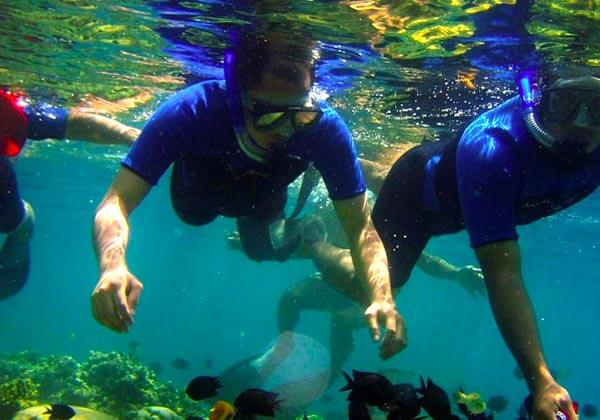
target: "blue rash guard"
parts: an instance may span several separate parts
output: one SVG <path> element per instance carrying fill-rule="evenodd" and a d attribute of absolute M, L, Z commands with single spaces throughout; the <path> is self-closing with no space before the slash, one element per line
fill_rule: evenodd
<path fill-rule="evenodd" d="M 186 156 L 196 156 L 203 159 L 221 163 L 234 178 L 241 179 L 248 174 L 265 173 L 268 166 L 251 160 L 238 147 L 228 109 L 225 81 L 207 81 L 186 88 L 170 98 L 161 106 L 145 126 L 141 134 L 121 164 L 137 174 L 153 186 L 171 164 Z M 324 114 L 316 126 L 304 132 L 294 134 L 288 141 L 287 152 L 306 163 L 313 162 L 323 177 L 331 199 L 342 200 L 364 193 L 366 187 L 358 161 L 355 146 L 350 132 L 340 116 L 326 104 L 321 104 Z M 287 186 L 293 179 L 282 179 L 279 187 Z M 269 173 L 270 176 L 286 175 Z"/>
<path fill-rule="evenodd" d="M 522 117 L 519 98 L 515 97 L 478 117 L 467 126 L 460 137 L 450 142 L 437 142 L 424 144 L 411 150 L 397 161 L 387 177 L 374 209 L 373 220 L 381 236 L 391 261 L 393 283 L 395 288 L 405 282 L 424 247 L 431 236 L 456 232 L 466 228 L 473 248 L 495 242 L 518 239 L 516 226 L 530 223 L 574 204 L 594 191 L 600 183 L 600 150 L 596 151 L 591 162 L 578 168 L 568 167 L 539 145 L 527 130 Z M 410 182 L 402 181 L 409 176 Z"/>

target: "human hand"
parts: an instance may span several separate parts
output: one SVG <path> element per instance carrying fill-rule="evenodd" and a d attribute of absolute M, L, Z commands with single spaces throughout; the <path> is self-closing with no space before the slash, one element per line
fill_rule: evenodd
<path fill-rule="evenodd" d="M 466 266 L 459 268 L 455 275 L 456 280 L 458 284 L 470 293 L 471 297 L 486 296 L 487 291 L 482 270 L 478 267 L 471 265 L 466 265 Z"/>
<path fill-rule="evenodd" d="M 99 323 L 117 332 L 127 332 L 134 322 L 135 311 L 141 294 L 143 289 L 143 285 L 134 275 L 130 273 L 126 266 L 119 267 L 102 273 L 100 279 L 93 292 L 91 298 L 93 316 Z"/>
<path fill-rule="evenodd" d="M 365 312 L 365 316 L 367 320 L 373 341 L 379 341 L 380 337 L 379 324 L 385 325 L 386 332 L 382 343 L 380 347 L 380 357 L 384 360 L 388 359 L 405 348 L 407 344 L 405 321 L 401 315 L 397 312 L 393 303 L 383 302 L 374 302 L 369 306 Z"/>
<path fill-rule="evenodd" d="M 532 405 L 533 420 L 556 420 L 556 415 L 557 411 L 560 411 L 566 415 L 568 420 L 577 420 L 578 418 L 567 390 L 561 387 L 557 382 L 552 382 L 533 394 L 533 407 Z"/>

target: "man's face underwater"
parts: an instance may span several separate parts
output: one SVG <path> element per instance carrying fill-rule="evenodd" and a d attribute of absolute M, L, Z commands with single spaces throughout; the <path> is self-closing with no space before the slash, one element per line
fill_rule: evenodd
<path fill-rule="evenodd" d="M 557 139 L 581 142 L 586 152 L 591 155 L 600 145 L 600 78 L 587 76 L 573 79 L 560 79 L 549 88 L 542 92 L 542 97 L 539 106 L 539 111 L 544 128 Z"/>
<path fill-rule="evenodd" d="M 302 83 L 291 83 L 267 72 L 262 75 L 260 84 L 257 88 L 249 89 L 244 92 L 244 117 L 248 133 L 256 143 L 263 148 L 269 150 L 280 148 L 285 145 L 286 141 L 296 132 L 310 128 L 320 119 L 321 111 L 314 107 L 310 99 L 311 79 L 308 70 Z M 261 109 L 269 111 L 268 113 L 260 114 Z"/>

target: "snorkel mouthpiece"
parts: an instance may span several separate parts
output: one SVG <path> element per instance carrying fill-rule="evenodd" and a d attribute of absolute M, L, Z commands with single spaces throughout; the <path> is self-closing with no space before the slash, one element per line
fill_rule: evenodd
<path fill-rule="evenodd" d="M 535 77 L 533 71 L 527 71 L 522 73 L 518 80 L 518 84 L 519 92 L 523 107 L 524 111 L 533 111 L 534 108 L 539 98 L 537 92 L 535 84 Z"/>
<path fill-rule="evenodd" d="M 522 71 L 518 77 L 517 82 L 519 94 L 521 100 L 522 114 L 527 128 L 530 133 L 542 146 L 555 153 L 558 145 L 558 140 L 544 129 L 540 123 L 536 108 L 540 98 L 539 88 L 535 79 L 535 74 L 532 70 Z"/>

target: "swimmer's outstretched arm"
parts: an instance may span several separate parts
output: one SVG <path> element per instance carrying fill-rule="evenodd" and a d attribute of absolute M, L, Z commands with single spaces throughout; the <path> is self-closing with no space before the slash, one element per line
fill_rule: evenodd
<path fill-rule="evenodd" d="M 131 145 L 137 138 L 140 133 L 139 129 L 125 125 L 114 119 L 88 112 L 84 112 L 76 108 L 69 110 L 43 103 L 29 105 L 24 108 L 27 116 L 27 138 L 34 140 L 54 139 L 58 140 L 67 139 L 91 142 L 101 144 Z"/>
<path fill-rule="evenodd" d="M 129 227 L 128 218 L 138 204 L 144 199 L 151 187 L 145 180 L 126 168 L 122 167 L 116 177 L 96 212 L 94 220 L 93 238 L 99 266 L 99 280 L 92 294 L 92 309 L 95 319 L 103 325 L 117 332 L 127 332 L 134 321 L 135 310 L 143 287 L 142 283 L 129 271 L 126 261 L 126 249 L 129 237 Z"/>
<path fill-rule="evenodd" d="M 104 116 L 86 112 L 82 112 L 74 109 L 69 112 L 66 125 L 65 137 L 69 139 L 86 141 L 94 143 L 103 144 L 131 145 L 136 140 L 140 133 L 139 129 L 123 124 L 116 120 Z"/>
<path fill-rule="evenodd" d="M 459 267 L 452 264 L 442 258 L 423 252 L 422 252 L 417 262 L 417 266 L 424 272 L 433 277 L 444 279 L 456 282 L 473 296 L 478 295 L 484 296 L 486 293 L 486 288 L 483 276 L 480 268 L 470 265 Z"/>
<path fill-rule="evenodd" d="M 577 419 L 568 392 L 555 381 L 548 368 L 542 351 L 533 308 L 522 280 L 520 251 L 516 239 L 483 245 L 475 249 L 484 274 L 490 302 L 500 332 L 523 373 L 533 396 L 533 418 L 537 420 L 554 420 L 556 411 L 560 410 L 571 419 Z"/>

